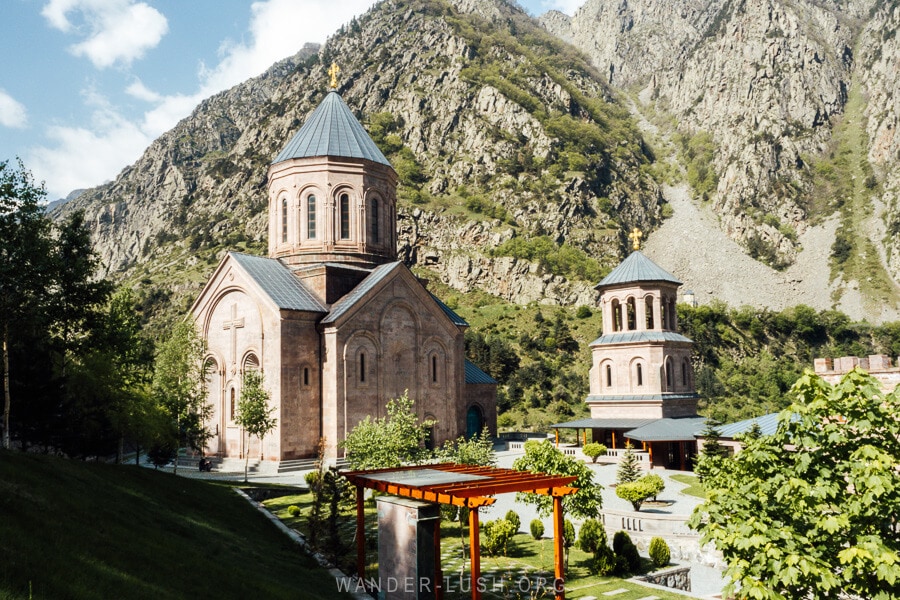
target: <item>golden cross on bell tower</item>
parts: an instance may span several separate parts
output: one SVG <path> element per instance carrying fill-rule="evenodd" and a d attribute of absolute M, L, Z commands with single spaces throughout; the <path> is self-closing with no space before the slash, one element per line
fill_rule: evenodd
<path fill-rule="evenodd" d="M 632 231 L 628 236 L 632 241 L 633 249 L 635 251 L 640 249 L 640 241 L 643 236 L 642 232 L 635 226 Z"/>
<path fill-rule="evenodd" d="M 342 71 L 334 61 L 328 71 L 328 75 L 331 77 L 329 87 L 332 89 L 337 89 L 338 85 L 337 75 Z"/>

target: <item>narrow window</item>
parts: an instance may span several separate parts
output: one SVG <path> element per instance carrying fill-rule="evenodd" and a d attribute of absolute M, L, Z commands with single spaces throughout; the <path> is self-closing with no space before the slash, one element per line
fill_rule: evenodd
<path fill-rule="evenodd" d="M 685 387 L 689 386 L 688 385 L 688 380 L 687 363 L 683 361 L 682 366 L 682 382 Z"/>
<path fill-rule="evenodd" d="M 671 366 L 671 361 L 667 360 L 664 367 L 665 371 L 665 377 L 667 389 L 670 392 L 673 388 L 673 376 Z"/>
<path fill-rule="evenodd" d="M 305 367 L 303 371 L 303 385 L 308 387 L 309 383 L 309 368 Z"/>
<path fill-rule="evenodd" d="M 283 199 L 281 206 L 281 213 L 282 235 L 282 242 L 285 243 L 287 242 L 288 234 L 288 204 L 287 199 Z"/>
<path fill-rule="evenodd" d="M 667 329 L 668 315 L 667 304 L 665 300 L 666 299 L 662 299 L 660 303 L 661 315 L 661 329 Z"/>
<path fill-rule="evenodd" d="M 636 329 L 636 306 L 634 298 L 628 298 L 626 307 L 627 315 L 627 329 L 632 331 Z"/>
<path fill-rule="evenodd" d="M 609 389 L 612 385 L 612 372 L 611 367 L 610 365 L 606 365 L 606 385 Z"/>
<path fill-rule="evenodd" d="M 359 370 L 360 368 L 359 381 L 364 384 L 366 380 L 366 357 L 364 353 L 361 353 L 359 357 Z"/>
<path fill-rule="evenodd" d="M 231 387 L 230 394 L 230 419 L 232 422 L 235 420 L 236 408 L 236 398 L 235 389 Z"/>
<path fill-rule="evenodd" d="M 317 234 L 316 231 L 316 199 L 314 195 L 310 195 L 307 199 L 307 235 L 309 239 L 316 239 Z"/>
<path fill-rule="evenodd" d="M 435 383 L 437 382 L 437 356 L 433 355 L 431 360 L 432 382 Z"/>
<path fill-rule="evenodd" d="M 646 329 L 650 330 L 654 329 L 653 300 L 653 297 L 647 297 L 645 304 L 645 313 Z"/>
<path fill-rule="evenodd" d="M 349 239 L 350 235 L 350 207 L 348 194 L 341 194 L 340 199 L 340 239 Z"/>
<path fill-rule="evenodd" d="M 377 199 L 373 199 L 371 209 L 371 225 L 372 243 L 379 243 L 379 204 Z"/>
<path fill-rule="evenodd" d="M 612 329 L 615 333 L 621 329 L 620 312 L 620 305 L 618 300 L 614 300 L 612 303 Z"/>
<path fill-rule="evenodd" d="M 637 385 L 642 387 L 643 383 L 642 366 L 639 362 L 636 367 Z"/>

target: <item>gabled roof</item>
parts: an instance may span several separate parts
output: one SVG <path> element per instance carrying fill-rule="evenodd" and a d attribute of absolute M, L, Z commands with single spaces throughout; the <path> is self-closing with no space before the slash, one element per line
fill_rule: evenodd
<path fill-rule="evenodd" d="M 364 159 L 391 167 L 391 165 L 336 91 L 332 90 L 273 161 L 273 164 L 297 158 L 320 157 L 326 156 Z"/>
<path fill-rule="evenodd" d="M 777 428 L 779 413 L 770 413 L 759 417 L 753 418 L 729 424 L 717 426 L 716 428 L 722 438 L 734 439 L 738 436 L 748 432 L 752 427 L 754 423 L 759 423 L 762 435 L 770 435 L 774 434 Z"/>
<path fill-rule="evenodd" d="M 686 417 L 682 418 L 662 418 L 627 432 L 626 437 L 644 442 L 659 441 L 693 441 L 698 433 L 705 427 L 706 417 Z"/>
<path fill-rule="evenodd" d="M 621 332 L 603 335 L 599 338 L 591 342 L 590 346 L 611 344 L 615 344 L 637 342 L 656 342 L 660 343 L 669 342 L 677 342 L 692 343 L 692 340 L 678 333 L 670 331 L 652 331 L 635 331 Z"/>
<path fill-rule="evenodd" d="M 276 259 L 262 257 L 233 252 L 229 252 L 229 256 L 234 260 L 275 303 L 279 309 L 324 313 L 328 310 L 311 294 L 283 263 Z"/>
<path fill-rule="evenodd" d="M 639 251 L 634 251 L 594 288 L 598 289 L 615 285 L 637 282 L 665 282 L 677 285 L 683 284 L 670 273 L 659 266 Z"/>
<path fill-rule="evenodd" d="M 468 327 L 469 325 L 464 319 L 457 314 L 444 303 L 436 296 L 428 292 L 434 300 L 443 311 L 454 324 L 455 325 Z"/>
<path fill-rule="evenodd" d="M 380 265 L 371 271 L 371 273 L 348 294 L 335 303 L 329 313 L 321 322 L 323 324 L 330 324 L 336 321 L 390 273 L 402 265 L 399 261 Z"/>
<path fill-rule="evenodd" d="M 465 384 L 497 384 L 497 381 L 473 363 L 466 359 L 465 362 Z"/>

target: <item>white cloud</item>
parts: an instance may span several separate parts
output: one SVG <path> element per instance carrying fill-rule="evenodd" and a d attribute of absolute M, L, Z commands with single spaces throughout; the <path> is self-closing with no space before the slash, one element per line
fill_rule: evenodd
<path fill-rule="evenodd" d="M 45 180 L 48 194 L 51 199 L 64 196 L 75 189 L 92 187 L 115 177 L 123 167 L 137 160 L 152 140 L 140 127 L 124 118 L 102 97 L 93 92 L 86 92 L 87 103 L 95 107 L 88 127 L 74 127 L 54 125 L 45 131 L 51 142 L 50 146 L 38 147 L 30 150 L 26 161 L 38 180 Z"/>
<path fill-rule="evenodd" d="M 24 128 L 27 124 L 27 112 L 25 106 L 20 103 L 0 88 L 0 125 L 11 128 Z"/>
<path fill-rule="evenodd" d="M 167 19 L 158 11 L 145 3 L 132 0 L 51 0 L 41 12 L 53 27 L 67 33 L 80 33 L 85 28 L 89 30 L 84 41 L 71 46 L 70 50 L 77 56 L 85 56 L 99 69 L 107 68 L 118 62 L 128 64 L 144 55 L 147 50 L 154 48 L 168 31 Z M 84 26 L 76 26 L 69 18 L 70 13 L 80 13 Z"/>

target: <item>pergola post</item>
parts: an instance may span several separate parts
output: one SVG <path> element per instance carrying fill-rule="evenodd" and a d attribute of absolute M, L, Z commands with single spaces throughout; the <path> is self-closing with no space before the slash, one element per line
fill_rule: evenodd
<path fill-rule="evenodd" d="M 553 516 L 554 538 L 554 566 L 555 574 L 554 587 L 556 600 L 564 600 L 565 596 L 564 583 L 564 535 L 565 537 L 562 503 L 562 498 L 559 496 L 553 496 Z"/>
<path fill-rule="evenodd" d="M 434 539 L 435 567 L 435 580 L 434 584 L 435 590 L 435 596 L 436 600 L 443 600 L 443 576 L 441 568 L 441 519 L 439 518 L 436 522 L 435 526 Z"/>
<path fill-rule="evenodd" d="M 361 582 L 365 580 L 365 531 L 364 508 L 364 488 L 360 485 L 356 485 L 356 539 L 357 561 L 357 574 Z"/>
<path fill-rule="evenodd" d="M 481 600 L 481 594 L 479 587 L 480 575 L 480 546 L 478 506 L 469 508 L 470 546 L 471 572 L 471 591 L 473 600 Z"/>
<path fill-rule="evenodd" d="M 559 445 L 559 430 L 557 427 L 555 430 L 555 445 L 558 449 Z"/>

